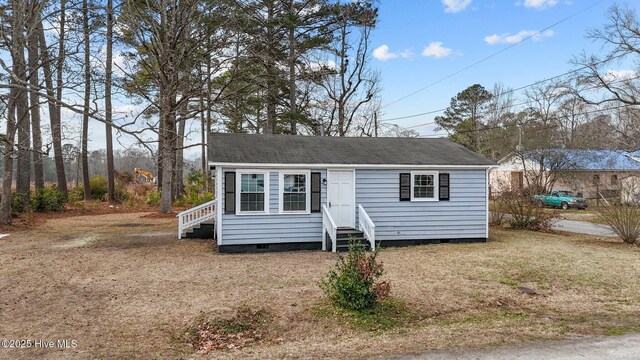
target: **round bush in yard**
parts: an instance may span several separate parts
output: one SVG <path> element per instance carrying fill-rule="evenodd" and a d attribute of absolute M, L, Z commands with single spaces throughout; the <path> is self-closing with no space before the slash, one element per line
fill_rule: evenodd
<path fill-rule="evenodd" d="M 387 282 L 379 282 L 378 279 L 383 275 L 383 265 L 376 260 L 378 250 L 367 255 L 363 245 L 359 241 L 350 240 L 349 247 L 349 251 L 346 257 L 340 256 L 335 267 L 320 284 L 327 295 L 334 305 L 347 310 L 360 311 L 371 309 L 375 307 L 380 301 L 387 297 L 390 291 L 390 284 Z"/>

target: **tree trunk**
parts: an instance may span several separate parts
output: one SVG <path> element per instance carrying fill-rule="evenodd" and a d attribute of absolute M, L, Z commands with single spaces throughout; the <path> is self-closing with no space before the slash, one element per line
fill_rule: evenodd
<path fill-rule="evenodd" d="M 347 87 L 345 75 L 347 70 L 346 68 L 347 66 L 347 53 L 346 49 L 347 45 L 346 42 L 347 28 L 345 23 L 341 28 L 340 53 L 340 84 L 341 90 L 337 105 L 338 107 L 338 120 L 337 124 L 338 130 L 338 135 L 342 137 L 346 134 L 345 127 L 345 98 L 347 91 Z"/>
<path fill-rule="evenodd" d="M 175 181 L 175 189 L 174 200 L 176 200 L 183 194 L 184 188 L 183 173 L 184 175 L 184 152 L 183 148 L 184 144 L 185 127 L 186 123 L 187 102 L 185 102 L 181 108 L 181 113 L 180 120 L 177 125 L 178 129 L 176 140 L 176 152 Z"/>
<path fill-rule="evenodd" d="M 205 155 L 204 157 L 207 159 L 207 163 L 205 164 L 207 168 L 205 174 L 208 174 L 208 151 L 207 153 L 208 136 L 211 132 L 211 116 L 212 102 L 213 100 L 211 94 L 211 57 L 208 57 L 207 64 L 207 73 L 206 77 L 207 87 L 206 110 L 205 143 L 204 147 Z M 206 176 L 207 181 L 206 182 L 205 189 L 211 189 L 215 186 L 210 176 Z"/>
<path fill-rule="evenodd" d="M 204 191 L 207 191 L 207 185 L 208 181 L 207 180 L 209 176 L 208 173 L 207 161 L 206 157 L 207 153 L 207 148 L 206 141 L 207 143 L 206 122 L 204 108 L 204 101 L 203 97 L 200 97 L 199 102 L 200 111 L 201 143 L 201 170 L 205 177 Z"/>
<path fill-rule="evenodd" d="M 158 147 L 156 155 L 156 159 L 157 173 L 156 177 L 158 190 L 162 190 L 163 178 L 163 163 L 164 141 L 165 141 L 164 136 L 164 132 L 165 126 L 163 122 L 162 117 L 159 122 L 158 137 Z"/>
<path fill-rule="evenodd" d="M 296 46 L 295 27 L 291 24 L 288 33 L 289 43 L 288 56 L 289 78 L 289 91 L 290 113 L 290 131 L 292 135 L 297 135 L 297 121 L 298 117 L 296 100 L 297 102 L 296 70 Z M 290 0 L 290 4 L 289 5 L 292 12 L 293 10 L 293 0 Z"/>
<path fill-rule="evenodd" d="M 106 58 L 105 81 L 105 120 L 106 142 L 107 179 L 107 194 L 109 202 L 115 202 L 115 177 L 112 131 L 112 101 L 111 97 L 112 87 L 112 68 L 113 28 L 113 7 L 112 0 L 107 0 L 106 15 Z"/>
<path fill-rule="evenodd" d="M 30 189 L 30 182 L 31 164 L 29 151 L 30 147 L 30 125 L 28 97 L 27 90 L 22 87 L 17 87 L 16 92 L 15 103 L 17 115 L 16 124 L 18 135 L 17 164 L 16 171 L 16 192 L 23 194 L 22 200 L 25 208 L 28 204 Z M 23 32 L 24 24 L 23 19 L 15 20 L 13 25 L 15 28 L 13 34 L 12 45 L 13 71 L 16 77 L 22 82 L 26 81 L 26 74 L 24 52 L 25 41 Z M 14 16 L 23 16 L 20 10 L 17 10 L 14 4 Z"/>
<path fill-rule="evenodd" d="M 0 199 L 0 225 L 8 225 L 11 221 L 11 198 L 13 167 L 14 146 L 15 132 L 15 90 L 11 88 L 9 95 L 7 109 L 7 121 L 5 139 L 3 146 L 3 152 L 4 170 L 2 184 L 2 196 Z"/>
<path fill-rule="evenodd" d="M 271 1 L 268 3 L 267 20 L 266 19 L 267 27 L 266 41 L 268 45 L 266 50 L 266 71 L 267 75 L 266 84 L 267 91 L 266 96 L 267 118 L 267 123 L 263 130 L 264 134 L 271 134 L 275 133 L 276 113 L 276 90 L 277 85 L 275 84 L 276 80 L 275 59 L 274 61 L 272 51 L 276 51 L 270 47 L 273 45 L 275 35 L 273 31 L 274 3 Z"/>
<path fill-rule="evenodd" d="M 172 186 L 173 160 L 175 152 L 171 144 L 173 135 L 171 130 L 175 131 L 175 113 L 173 113 L 171 103 L 171 97 L 166 94 L 168 89 L 161 87 L 159 96 L 160 116 L 160 120 L 163 125 L 161 130 L 162 152 L 162 182 L 160 208 L 160 213 L 170 213 L 172 210 Z"/>
<path fill-rule="evenodd" d="M 63 79 L 63 67 L 65 55 L 66 0 L 60 0 L 60 17 L 58 53 L 56 68 L 56 92 L 55 97 L 58 103 L 54 104 L 55 111 L 51 112 L 51 103 L 49 104 L 52 139 L 56 167 L 57 183 L 58 188 L 64 195 L 66 200 L 68 197 L 68 190 L 62 148 L 61 107 L 59 103 L 62 99 Z M 43 54 L 46 53 L 46 39 L 41 22 L 40 25 L 40 45 L 43 50 Z M 45 75 L 48 81 L 47 87 L 53 89 L 51 72 L 49 71 L 49 76 Z M 45 70 L 47 72 L 48 65 L 48 61 L 46 61 Z"/>
<path fill-rule="evenodd" d="M 84 194 L 84 199 L 88 201 L 91 197 L 91 194 L 89 178 L 88 157 L 88 127 L 89 123 L 91 75 L 90 70 L 90 49 L 88 9 L 88 5 L 87 0 L 83 0 L 82 7 L 83 20 L 84 52 L 84 103 L 82 129 L 81 150 L 82 171 Z"/>
<path fill-rule="evenodd" d="M 45 80 L 46 91 L 49 98 L 47 101 L 48 105 L 50 122 L 52 131 L 52 142 L 54 153 L 54 159 L 56 170 L 57 185 L 58 190 L 62 192 L 65 200 L 67 199 L 66 172 L 65 173 L 64 162 L 62 152 L 60 128 L 60 120 L 57 116 L 56 103 L 50 99 L 55 97 L 55 93 L 53 85 L 53 76 L 51 68 L 50 59 L 46 43 L 46 40 L 41 19 L 38 18 L 37 29 L 41 59 Z"/>
<path fill-rule="evenodd" d="M 29 82 L 33 89 L 30 92 L 30 102 L 31 124 L 33 143 L 34 182 L 36 190 L 40 189 L 44 187 L 44 169 L 42 151 L 41 124 L 40 107 L 39 103 L 40 99 L 38 94 L 39 82 L 38 33 L 36 29 L 32 28 L 28 38 L 28 46 Z"/>

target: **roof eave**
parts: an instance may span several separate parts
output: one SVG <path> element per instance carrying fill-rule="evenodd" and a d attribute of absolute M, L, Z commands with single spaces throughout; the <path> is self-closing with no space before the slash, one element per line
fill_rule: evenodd
<path fill-rule="evenodd" d="M 456 165 L 451 164 L 447 165 L 429 164 L 325 164 L 303 163 L 255 163 L 233 162 L 228 162 L 210 161 L 209 166 L 237 167 L 248 168 L 328 168 L 347 168 L 351 169 L 355 168 L 380 169 L 465 169 L 486 169 L 497 168 L 498 164 L 478 164 Z"/>

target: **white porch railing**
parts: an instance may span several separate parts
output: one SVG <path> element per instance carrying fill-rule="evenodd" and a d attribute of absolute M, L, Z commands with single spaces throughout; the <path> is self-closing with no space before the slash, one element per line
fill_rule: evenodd
<path fill-rule="evenodd" d="M 182 239 L 182 234 L 184 230 L 191 228 L 205 221 L 215 218 L 216 214 L 215 207 L 216 199 L 186 210 L 182 212 L 180 212 L 177 216 L 179 220 L 178 235 L 178 239 Z"/>
<path fill-rule="evenodd" d="M 373 252 L 375 249 L 375 225 L 362 206 L 362 205 L 358 204 L 359 218 L 359 230 L 364 233 L 365 238 L 369 240 L 371 249 Z"/>
<path fill-rule="evenodd" d="M 329 234 L 328 235 L 332 242 L 332 247 L 331 251 L 336 252 L 337 227 L 329 212 L 328 208 L 323 203 L 322 208 L 322 220 L 323 218 L 322 227 L 322 250 L 326 252 L 326 245 L 325 234 Z"/>

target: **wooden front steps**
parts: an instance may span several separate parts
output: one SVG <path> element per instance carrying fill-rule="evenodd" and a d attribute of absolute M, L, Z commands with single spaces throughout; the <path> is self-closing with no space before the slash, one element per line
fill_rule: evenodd
<path fill-rule="evenodd" d="M 183 232 L 183 238 L 192 239 L 214 239 L 215 233 L 215 222 L 212 220 L 207 220 L 197 225 L 192 228 L 188 229 Z"/>
<path fill-rule="evenodd" d="M 352 228 L 337 228 L 336 239 L 336 252 L 347 252 L 350 239 L 357 241 L 364 245 L 365 250 L 370 250 L 370 243 L 365 237 L 363 232 Z"/>

